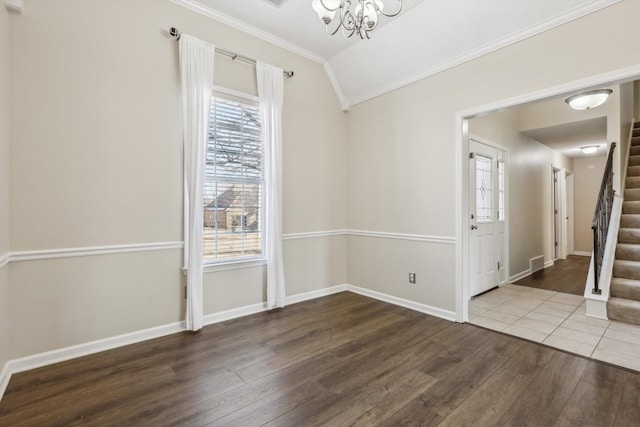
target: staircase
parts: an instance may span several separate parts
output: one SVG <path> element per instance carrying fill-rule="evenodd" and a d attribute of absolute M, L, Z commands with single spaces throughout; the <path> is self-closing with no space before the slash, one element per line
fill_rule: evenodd
<path fill-rule="evenodd" d="M 611 319 L 629 323 L 640 324 L 640 122 L 636 122 L 634 126 L 629 156 L 622 211 L 611 284 L 610 291 L 610 298 L 607 304 L 607 315 Z"/>

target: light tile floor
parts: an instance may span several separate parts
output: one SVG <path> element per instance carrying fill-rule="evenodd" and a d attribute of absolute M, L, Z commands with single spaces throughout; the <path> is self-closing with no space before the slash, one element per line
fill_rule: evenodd
<path fill-rule="evenodd" d="M 472 299 L 469 304 L 469 323 L 541 343 L 570 352 L 635 370 L 640 372 L 640 325 L 634 325 L 613 321 L 586 317 L 584 297 L 510 284 Z"/>

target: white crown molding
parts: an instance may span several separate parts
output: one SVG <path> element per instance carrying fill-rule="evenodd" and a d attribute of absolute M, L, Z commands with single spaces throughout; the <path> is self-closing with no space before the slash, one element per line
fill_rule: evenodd
<path fill-rule="evenodd" d="M 308 50 L 265 31 L 259 29 L 241 21 L 208 7 L 202 5 L 191 0 L 169 0 L 175 4 L 181 6 L 220 22 L 282 48 L 320 64 L 324 63 L 326 59 Z"/>
<path fill-rule="evenodd" d="M 0 268 L 1 268 L 8 264 L 10 260 L 10 254 L 8 251 L 7 253 L 0 255 Z"/>
<path fill-rule="evenodd" d="M 340 84 L 333 70 L 329 61 L 325 61 L 323 65 L 326 73 L 329 79 L 340 102 L 341 103 L 342 111 L 346 112 L 350 109 L 349 103 L 343 92 Z"/>
<path fill-rule="evenodd" d="M 5 2 L 7 9 L 20 13 L 24 13 L 24 4 L 23 0 L 6 0 Z"/>
<path fill-rule="evenodd" d="M 380 238 L 391 239 L 436 243 L 445 244 L 456 244 L 456 237 L 422 235 L 406 234 L 385 232 L 381 232 L 357 230 L 348 230 L 347 234 L 351 236 L 356 236 Z"/>
<path fill-rule="evenodd" d="M 596 2 L 574 8 L 560 15 L 545 21 L 473 50 L 431 67 L 419 71 L 401 79 L 384 86 L 367 94 L 350 101 L 350 105 L 353 106 L 371 99 L 385 94 L 439 73 L 508 46 L 537 35 L 541 33 L 603 9 L 617 3 L 623 0 L 601 0 Z"/>
<path fill-rule="evenodd" d="M 173 242 L 150 243 L 140 244 L 132 244 L 105 246 L 40 250 L 11 252 L 9 255 L 9 262 L 17 262 L 75 257 L 80 257 L 102 255 L 166 250 L 181 249 L 185 246 L 180 240 Z"/>

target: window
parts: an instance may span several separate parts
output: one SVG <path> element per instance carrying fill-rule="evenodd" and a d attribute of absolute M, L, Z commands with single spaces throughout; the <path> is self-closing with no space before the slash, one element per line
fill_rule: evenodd
<path fill-rule="evenodd" d="M 505 208 L 504 204 L 505 200 L 505 188 L 504 161 L 499 159 L 498 164 L 498 182 L 499 196 L 498 217 L 498 221 L 505 221 Z"/>
<path fill-rule="evenodd" d="M 493 188 L 492 181 L 493 177 L 492 162 L 491 158 L 476 153 L 476 220 L 479 222 L 493 220 Z"/>
<path fill-rule="evenodd" d="M 212 98 L 204 184 L 204 240 L 203 245 L 205 262 L 215 262 L 234 261 L 264 257 L 264 233 L 263 210 L 265 185 L 264 176 L 264 149 L 259 108 L 256 101 L 215 92 Z"/>

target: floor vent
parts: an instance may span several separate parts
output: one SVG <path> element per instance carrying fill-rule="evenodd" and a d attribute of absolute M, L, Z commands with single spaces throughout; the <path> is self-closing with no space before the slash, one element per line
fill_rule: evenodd
<path fill-rule="evenodd" d="M 537 272 L 538 271 L 544 269 L 544 256 L 543 255 L 530 259 L 530 269 L 531 273 Z"/>

